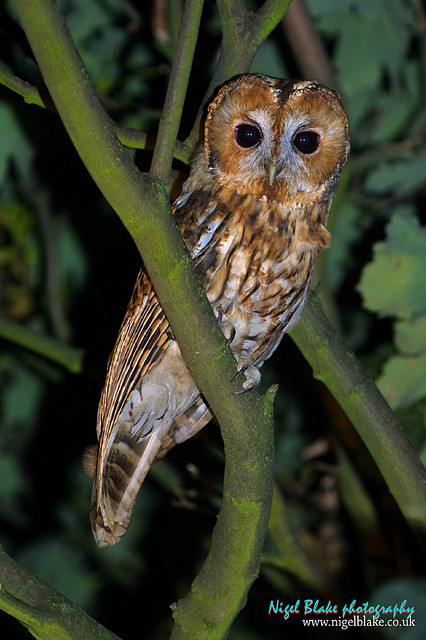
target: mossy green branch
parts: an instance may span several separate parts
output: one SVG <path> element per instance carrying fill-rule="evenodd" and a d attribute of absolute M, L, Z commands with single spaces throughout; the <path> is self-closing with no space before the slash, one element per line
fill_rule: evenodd
<path fill-rule="evenodd" d="M 235 615 L 246 603 L 248 588 L 259 574 L 258 558 L 262 550 L 264 537 L 263 522 L 270 509 L 273 453 L 273 435 L 270 431 L 267 436 L 269 444 L 254 462 L 251 449 L 257 446 L 258 436 L 257 429 L 267 428 L 273 417 L 273 402 L 277 388 L 272 386 L 261 400 L 266 422 L 242 422 L 240 426 L 246 437 L 237 441 L 225 439 L 225 455 L 237 463 L 225 467 L 224 492 L 221 510 L 213 533 L 211 549 L 202 569 L 191 586 L 191 590 L 174 611 L 175 624 L 170 640 L 218 640 L 226 638 Z M 255 489 L 259 477 L 264 481 Z"/>
<path fill-rule="evenodd" d="M 89 616 L 81 609 L 69 601 L 35 576 L 22 567 L 5 553 L 0 546 L 0 609 L 19 620 L 37 640 L 121 640 Z"/>
<path fill-rule="evenodd" d="M 292 0 L 267 0 L 258 10 L 256 14 L 257 26 L 255 34 L 257 49 L 261 44 L 278 24 L 286 12 Z"/>
<path fill-rule="evenodd" d="M 369 450 L 398 505 L 412 529 L 423 538 L 426 531 L 426 471 L 386 401 L 357 358 L 335 331 L 323 313 L 319 301 L 315 296 L 311 296 L 299 324 L 290 334 L 292 338 L 312 367 L 315 377 L 325 383 L 346 413 Z"/>
<path fill-rule="evenodd" d="M 21 95 L 28 104 L 34 104 L 42 107 L 46 107 L 45 101 L 43 99 L 39 90 L 33 85 L 25 81 L 13 74 L 3 62 L 0 62 L 0 83 L 4 86 L 10 89 L 19 95 Z"/>

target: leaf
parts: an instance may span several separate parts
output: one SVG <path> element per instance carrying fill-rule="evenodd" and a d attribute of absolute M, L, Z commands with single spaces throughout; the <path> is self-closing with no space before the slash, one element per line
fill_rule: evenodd
<path fill-rule="evenodd" d="M 271 39 L 269 39 L 262 44 L 255 57 L 250 70 L 253 73 L 262 73 L 277 77 L 289 77 L 289 73 L 285 66 L 281 50 L 277 42 Z"/>
<path fill-rule="evenodd" d="M 403 23 L 400 11 L 390 11 L 388 4 L 396 5 L 397 3 L 389 3 L 381 7 L 376 3 L 367 2 L 364 6 L 364 11 L 357 12 L 352 10 L 350 18 L 345 20 L 342 29 L 336 60 L 344 86 L 348 93 L 356 93 L 359 88 L 375 86 L 384 69 L 388 70 L 393 76 L 397 76 L 409 39 L 409 26 Z M 380 38 L 380 48 L 376 45 Z"/>
<path fill-rule="evenodd" d="M 418 153 L 411 153 L 397 160 L 379 164 L 376 169 L 371 171 L 365 183 L 365 190 L 373 193 L 396 193 L 402 196 L 407 195 L 419 189 L 423 186 L 426 173 L 426 152 Z"/>
<path fill-rule="evenodd" d="M 411 443 L 418 454 L 421 455 L 423 450 L 426 446 L 426 399 L 419 403 L 398 409 L 396 412 L 396 416 L 400 423 L 403 427 L 409 438 Z M 426 462 L 426 460 L 421 462 Z"/>
<path fill-rule="evenodd" d="M 17 445 L 24 445 L 25 441 L 25 437 L 31 430 L 37 418 L 43 392 L 45 387 L 44 382 L 38 375 L 31 370 L 18 365 L 10 373 L 9 379 L 7 383 L 2 385 L 2 409 L 1 413 L 2 435 L 5 437 L 15 439 L 13 434 L 20 433 L 20 440 L 15 440 Z"/>
<path fill-rule="evenodd" d="M 82 248 L 81 243 L 70 224 L 63 224 L 61 227 L 58 240 L 58 251 L 60 256 L 59 275 L 61 283 L 66 284 L 71 283 L 73 287 L 80 288 L 83 286 L 88 269 L 88 263 L 87 258 Z"/>
<path fill-rule="evenodd" d="M 382 375 L 376 381 L 378 387 L 394 410 L 403 407 L 416 403 L 426 396 L 426 353 L 420 356 L 411 358 L 400 356 L 391 357 L 386 363 L 383 369 Z"/>
<path fill-rule="evenodd" d="M 4 102 L 0 102 L 0 185 L 4 181 L 9 161 L 12 157 L 21 173 L 27 174 L 28 170 L 33 157 L 33 150 L 30 143 L 25 135 L 23 126 L 17 119 L 13 107 Z"/>
<path fill-rule="evenodd" d="M 378 528 L 378 520 L 374 504 L 363 483 L 359 474 L 359 470 L 353 464 L 343 448 L 337 443 L 335 443 L 335 450 L 338 458 L 339 466 L 339 485 L 342 497 L 345 507 L 355 522 L 357 527 L 363 530 L 367 529 L 372 530 Z"/>
<path fill-rule="evenodd" d="M 361 235 L 370 221 L 365 214 L 364 210 L 349 201 L 343 204 L 334 215 L 332 210 L 331 226 L 332 240 L 331 245 L 323 257 L 327 282 L 333 291 L 337 291 L 354 259 L 352 247 L 356 241 L 360 239 Z"/>
<path fill-rule="evenodd" d="M 380 47 L 376 47 L 376 56 L 383 67 L 395 77 L 396 77 L 403 59 L 409 40 L 410 32 L 407 24 L 408 20 L 404 20 L 407 13 L 400 11 L 402 4 L 395 2 L 392 3 L 386 2 L 377 12 L 374 17 L 374 26 L 376 33 L 380 34 Z M 374 3 L 369 2 L 369 7 L 374 7 Z M 390 10 L 390 3 L 394 11 Z"/>
<path fill-rule="evenodd" d="M 395 343 L 400 352 L 410 355 L 417 355 L 426 352 L 426 316 L 422 316 L 412 321 L 404 321 L 398 322 L 395 326 Z"/>
<path fill-rule="evenodd" d="M 405 138 L 410 134 L 410 130 L 415 121 L 417 113 L 423 107 L 418 78 L 419 69 L 417 63 L 413 62 L 407 64 L 407 77 L 404 78 L 405 82 L 403 86 L 398 86 L 393 90 L 387 93 L 381 93 L 377 99 L 378 121 L 375 129 L 370 136 L 369 142 L 373 145 L 378 144 L 386 144 L 388 141 L 401 136 Z M 415 81 L 410 83 L 411 78 Z"/>
<path fill-rule="evenodd" d="M 426 314 L 426 230 L 422 228 L 416 218 L 410 215 L 404 215 L 401 211 L 394 215 L 387 227 L 387 238 L 386 242 L 377 243 L 374 247 L 374 259 L 363 270 L 361 279 L 357 288 L 363 298 L 364 306 L 371 311 L 377 312 L 382 317 L 393 315 L 402 319 L 409 319 L 413 317 Z"/>
<path fill-rule="evenodd" d="M 353 0 L 324 0 L 320 3 L 315 0 L 307 0 L 307 5 L 308 5 L 310 14 L 315 17 L 320 18 L 324 17 L 327 18 L 335 13 L 343 10 L 347 12 L 353 4 Z"/>
<path fill-rule="evenodd" d="M 381 72 L 380 58 L 378 58 L 377 35 L 376 24 L 367 20 L 353 11 L 350 20 L 346 19 L 343 24 L 342 30 L 337 49 L 336 58 L 336 64 L 344 91 L 347 95 L 352 95 L 366 89 L 372 89 L 377 85 Z"/>
<path fill-rule="evenodd" d="M 20 509 L 20 498 L 27 487 L 25 481 L 21 466 L 19 462 L 13 454 L 0 451 L 0 510 L 1 516 L 7 520 L 12 521 L 16 518 L 21 516 Z"/>
<path fill-rule="evenodd" d="M 364 268 L 358 288 L 364 299 L 364 306 L 382 316 L 395 316 L 402 319 L 395 325 L 395 345 L 401 353 L 388 358 L 377 381 L 378 386 L 393 409 L 405 407 L 418 402 L 426 396 L 426 342 L 424 338 L 426 330 L 426 231 L 412 214 L 403 214 L 407 210 L 401 209 L 391 220 L 386 229 L 387 237 L 386 242 L 375 244 L 373 261 Z"/>
<path fill-rule="evenodd" d="M 114 3 L 109 0 L 102 2 L 87 2 L 87 0 L 74 0 L 70 9 L 67 13 L 67 23 L 75 41 L 81 45 L 94 33 L 100 30 L 104 30 L 111 26 L 111 19 L 114 12 Z"/>

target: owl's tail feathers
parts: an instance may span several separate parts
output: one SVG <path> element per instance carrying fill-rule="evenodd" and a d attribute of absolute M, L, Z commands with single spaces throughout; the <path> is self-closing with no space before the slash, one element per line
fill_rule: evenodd
<path fill-rule="evenodd" d="M 116 544 L 126 532 L 130 524 L 139 490 L 152 463 L 161 457 L 176 444 L 184 441 L 196 433 L 211 419 L 212 415 L 202 398 L 198 397 L 193 404 L 170 423 L 161 423 L 138 440 L 140 436 L 132 436 L 128 422 L 119 426 L 102 468 L 98 470 L 93 490 L 92 499 L 95 504 L 90 514 L 93 533 L 99 547 Z"/>
<path fill-rule="evenodd" d="M 95 503 L 90 515 L 93 533 L 99 547 L 116 544 L 126 532 L 130 524 L 139 490 L 168 430 L 169 425 L 161 425 L 138 441 L 138 436 L 132 436 L 128 423 L 123 423 L 118 429 L 105 461 L 103 461 L 103 468 L 98 470 L 98 474 L 94 485 L 92 498 Z"/>

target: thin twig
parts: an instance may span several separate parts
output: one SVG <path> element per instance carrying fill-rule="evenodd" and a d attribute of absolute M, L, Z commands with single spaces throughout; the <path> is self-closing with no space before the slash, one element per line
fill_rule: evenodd
<path fill-rule="evenodd" d="M 14 75 L 6 65 L 0 62 L 0 84 L 8 88 L 18 95 L 24 98 L 25 102 L 39 106 L 52 112 L 57 113 L 55 107 L 45 86 L 41 82 L 39 87 L 32 84 Z M 155 136 L 150 135 L 135 129 L 122 126 L 110 120 L 111 125 L 121 143 L 128 148 L 153 150 L 155 146 Z M 176 140 L 174 151 L 174 157 L 186 164 L 190 163 L 191 156 L 186 149 L 184 143 Z"/>
<path fill-rule="evenodd" d="M 269 35 L 272 31 L 279 23 L 291 5 L 292 0 L 266 0 L 262 6 L 257 11 L 254 19 L 257 25 L 256 42 L 257 48 Z"/>
<path fill-rule="evenodd" d="M 168 183 L 173 156 L 173 151 L 178 131 L 196 43 L 203 5 L 203 0 L 186 0 L 182 22 L 177 44 L 163 111 L 159 125 L 158 133 L 151 166 L 151 175 L 162 183 Z"/>
<path fill-rule="evenodd" d="M 84 351 L 78 348 L 72 347 L 66 344 L 61 340 L 40 334 L 30 329 L 0 315 L 0 338 L 4 339 L 27 349 L 63 366 L 72 373 L 78 374 L 82 372 L 83 366 Z"/>
<path fill-rule="evenodd" d="M 48 108 L 46 103 L 41 94 L 40 90 L 30 83 L 23 80 L 11 72 L 7 65 L 0 61 L 0 83 L 23 97 L 26 102 L 30 104 L 34 104 L 44 108 Z"/>

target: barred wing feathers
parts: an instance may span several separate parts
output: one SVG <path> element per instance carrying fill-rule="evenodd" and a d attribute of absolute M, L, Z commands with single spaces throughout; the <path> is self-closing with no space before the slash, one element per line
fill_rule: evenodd
<path fill-rule="evenodd" d="M 92 495 L 91 523 L 95 538 L 100 547 L 117 543 L 129 526 L 140 487 L 150 467 L 155 460 L 164 456 L 170 448 L 192 436 L 210 420 L 212 415 L 199 393 L 180 354 L 179 348 L 171 333 L 169 324 L 159 303 L 151 283 L 145 271 L 141 269 L 109 363 L 107 377 L 99 405 L 97 426 L 99 442 L 95 479 Z"/>

